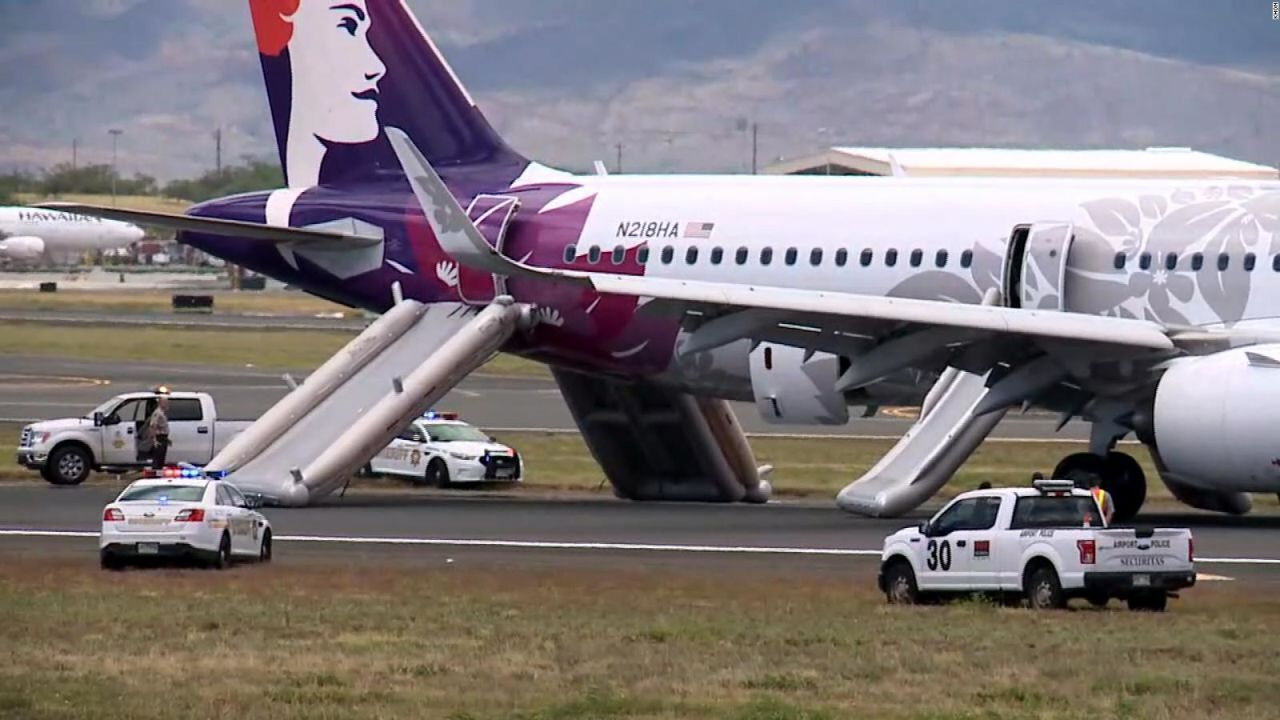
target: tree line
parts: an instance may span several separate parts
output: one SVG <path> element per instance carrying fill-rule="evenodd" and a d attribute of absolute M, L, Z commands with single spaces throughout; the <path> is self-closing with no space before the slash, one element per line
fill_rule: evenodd
<path fill-rule="evenodd" d="M 197 178 L 177 180 L 161 185 L 154 177 L 140 173 L 130 177 L 119 176 L 109 164 L 74 166 L 66 162 L 40 173 L 13 172 L 0 175 L 0 204 L 13 204 L 18 193 L 29 193 L 48 198 L 74 194 L 110 195 L 113 191 L 119 195 L 145 195 L 169 197 L 195 203 L 231 194 L 283 187 L 283 175 L 277 164 L 260 160 L 249 160 L 245 164 L 209 171 Z"/>

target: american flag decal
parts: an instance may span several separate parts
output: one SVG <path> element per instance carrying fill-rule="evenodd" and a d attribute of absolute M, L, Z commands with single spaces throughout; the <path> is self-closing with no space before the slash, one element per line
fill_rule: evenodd
<path fill-rule="evenodd" d="M 683 237 L 691 239 L 710 239 L 715 227 L 715 223 L 687 223 Z"/>

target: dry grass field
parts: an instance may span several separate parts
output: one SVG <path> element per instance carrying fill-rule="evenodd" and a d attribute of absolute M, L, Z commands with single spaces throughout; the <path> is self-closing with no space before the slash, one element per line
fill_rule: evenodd
<path fill-rule="evenodd" d="M 32 720 L 96 718 L 375 718 L 524 719 L 685 718 L 775 720 L 873 717 L 930 720 L 973 718 L 1271 718 L 1280 702 L 1280 660 L 1266 640 L 1280 632 L 1280 604 L 1222 584 L 1198 587 L 1164 616 L 1085 610 L 1041 614 L 969 601 L 946 607 L 889 608 L 875 591 L 868 569 L 828 578 L 792 576 L 782 570 L 745 576 L 673 568 L 617 571 L 496 567 L 464 562 L 421 567 L 239 567 L 229 572 L 168 570 L 104 574 L 86 560 L 7 559 L 0 569 L 0 717 Z"/>

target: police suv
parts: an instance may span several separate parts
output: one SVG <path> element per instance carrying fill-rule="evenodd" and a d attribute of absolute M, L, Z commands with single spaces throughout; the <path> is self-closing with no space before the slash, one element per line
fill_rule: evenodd
<path fill-rule="evenodd" d="M 1125 599 L 1131 610 L 1164 611 L 1170 593 L 1194 585 L 1193 540 L 1189 529 L 1109 529 L 1094 497 L 1065 480 L 1039 480 L 1032 487 L 982 490 L 962 494 L 926 522 L 885 538 L 879 584 L 891 603 L 912 604 L 923 596 L 957 593 L 992 593 L 1009 599 L 1023 597 L 1033 609 L 1064 608 L 1070 598 L 1084 598 L 1096 606 L 1105 606 L 1111 598 Z"/>
<path fill-rule="evenodd" d="M 270 522 L 256 509 L 260 502 L 254 497 L 245 495 L 230 483 L 206 476 L 203 472 L 189 466 L 165 468 L 161 471 L 145 471 L 147 476 L 129 485 L 103 511 L 100 538 L 100 560 L 103 568 L 114 570 L 134 562 L 160 558 L 181 558 L 206 562 L 219 569 L 225 568 L 236 558 L 268 562 L 272 556 L 272 530 Z"/>
<path fill-rule="evenodd" d="M 413 422 L 366 466 L 365 473 L 373 475 L 386 475 L 406 477 L 418 484 L 437 487 L 492 482 L 519 482 L 523 477 L 523 462 L 515 450 L 499 443 L 478 429 L 458 419 L 458 414 L 449 412 L 430 412 Z"/>

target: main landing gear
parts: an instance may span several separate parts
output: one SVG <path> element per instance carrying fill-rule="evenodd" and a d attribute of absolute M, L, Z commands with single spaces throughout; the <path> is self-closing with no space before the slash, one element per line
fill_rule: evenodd
<path fill-rule="evenodd" d="M 1145 473 L 1135 459 L 1124 453 L 1111 451 L 1105 456 L 1088 453 L 1073 454 L 1062 460 L 1055 469 L 1053 477 L 1057 479 L 1069 479 L 1075 481 L 1077 487 L 1090 488 L 1095 482 L 1111 495 L 1115 509 L 1113 522 L 1120 523 L 1132 521 L 1146 500 L 1147 487 Z"/>

